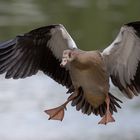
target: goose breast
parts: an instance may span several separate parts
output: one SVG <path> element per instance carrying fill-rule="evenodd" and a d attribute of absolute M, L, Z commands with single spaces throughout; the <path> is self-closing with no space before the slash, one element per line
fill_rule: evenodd
<path fill-rule="evenodd" d="M 107 93 L 108 95 L 109 85 L 109 76 L 107 75 L 106 68 L 103 61 L 101 56 L 99 52 L 97 51 L 88 51 L 90 52 L 85 52 L 79 53 L 75 59 L 75 60 L 70 63 L 70 73 L 73 84 L 75 88 L 83 87 L 81 88 L 83 89 L 85 98 L 87 99 L 89 103 L 93 105 L 94 107 L 98 107 L 100 104 L 104 102 L 106 95 Z"/>

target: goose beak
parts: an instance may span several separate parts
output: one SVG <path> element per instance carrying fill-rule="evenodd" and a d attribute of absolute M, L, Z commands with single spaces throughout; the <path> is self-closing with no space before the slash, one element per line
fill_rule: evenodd
<path fill-rule="evenodd" d="M 61 63 L 60 64 L 61 67 L 65 67 L 65 66 L 67 63 L 68 62 L 66 58 L 63 58 Z"/>

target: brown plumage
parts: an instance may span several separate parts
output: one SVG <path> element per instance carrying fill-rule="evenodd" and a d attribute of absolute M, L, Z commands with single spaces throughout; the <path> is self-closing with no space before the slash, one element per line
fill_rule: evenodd
<path fill-rule="evenodd" d="M 64 27 L 64 26 L 60 24 L 56 25 L 52 25 L 36 29 L 22 35 L 18 36 L 14 39 L 0 43 L 0 74 L 6 73 L 5 77 L 8 78 L 15 78 L 13 79 L 24 78 L 34 75 L 40 70 L 42 71 L 53 79 L 60 84 L 64 86 L 68 89 L 67 93 L 70 93 L 70 95 L 65 103 L 58 107 L 44 111 L 49 115 L 49 119 L 63 120 L 64 114 L 64 110 L 66 109 L 66 105 L 71 101 L 72 106 L 76 106 L 76 110 L 81 110 L 82 113 L 89 115 L 91 114 L 100 115 L 103 119 L 98 123 L 102 124 L 106 124 L 109 122 L 113 122 L 114 118 L 112 116 L 113 112 L 117 112 L 117 107 L 121 108 L 118 102 L 122 102 L 110 93 L 109 78 L 110 78 L 115 86 L 117 86 L 124 95 L 131 99 L 135 95 L 137 96 L 140 92 L 140 22 L 138 21 L 123 25 L 117 37 L 111 45 L 101 52 L 97 51 L 83 51 L 78 49 L 74 41 Z"/>

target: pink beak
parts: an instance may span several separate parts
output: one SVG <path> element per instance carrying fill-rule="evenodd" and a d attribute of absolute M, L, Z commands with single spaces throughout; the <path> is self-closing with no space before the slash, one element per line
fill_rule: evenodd
<path fill-rule="evenodd" d="M 67 60 L 64 58 L 63 58 L 61 63 L 60 64 L 61 67 L 65 67 L 66 63 L 67 65 Z"/>

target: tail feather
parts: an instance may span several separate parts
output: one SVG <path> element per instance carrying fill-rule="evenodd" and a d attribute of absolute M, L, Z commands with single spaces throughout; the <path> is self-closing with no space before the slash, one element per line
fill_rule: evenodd
<path fill-rule="evenodd" d="M 89 105 L 88 109 L 85 113 L 88 115 L 90 115 L 91 114 L 93 109 L 91 105 L 88 103 Z"/>
<path fill-rule="evenodd" d="M 105 116 L 107 106 L 105 102 L 102 104 L 97 108 L 93 108 L 93 106 L 85 99 L 83 95 L 84 93 L 81 87 L 79 89 L 78 96 L 73 100 L 71 105 L 74 106 L 76 106 L 76 110 L 78 111 L 81 110 L 82 112 L 83 113 L 89 115 L 92 113 L 96 115 L 100 115 L 102 117 L 104 114 Z M 109 92 L 110 102 L 110 111 L 112 115 L 114 113 L 112 112 L 117 112 L 117 107 L 120 108 L 122 107 L 118 104 L 118 102 L 122 103 L 123 102 L 111 94 Z"/>

